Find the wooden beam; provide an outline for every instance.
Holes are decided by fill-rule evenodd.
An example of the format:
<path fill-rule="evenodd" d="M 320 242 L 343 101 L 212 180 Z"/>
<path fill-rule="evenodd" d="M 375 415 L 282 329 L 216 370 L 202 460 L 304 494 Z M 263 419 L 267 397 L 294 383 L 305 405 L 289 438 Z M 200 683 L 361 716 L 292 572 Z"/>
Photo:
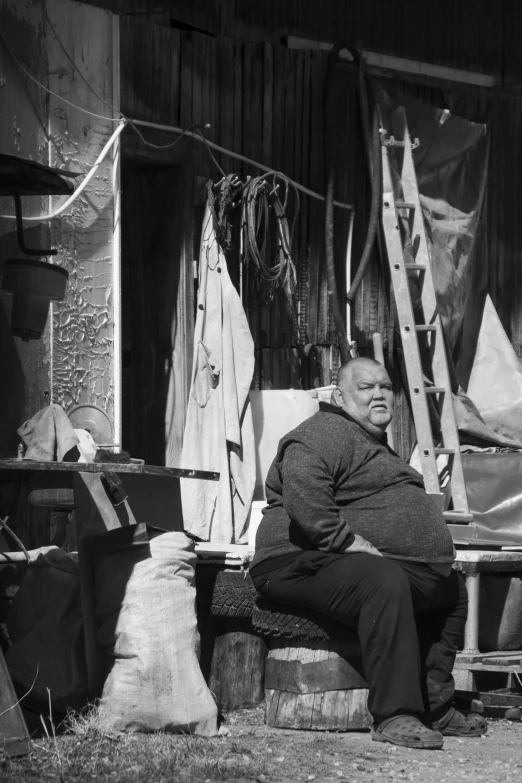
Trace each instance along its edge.
<path fill-rule="evenodd" d="M 389 55 L 363 49 L 361 52 L 368 70 L 372 72 L 393 72 L 452 82 L 457 82 L 490 89 L 501 85 L 497 76 L 439 65 L 432 63 Z M 333 48 L 333 44 L 294 36 L 287 36 L 287 45 L 289 49 L 300 50 L 314 50 L 329 51 Z M 353 63 L 353 57 L 347 49 L 342 49 L 339 54 L 340 59 Z"/>
<path fill-rule="evenodd" d="M 98 643 L 96 636 L 98 625 L 96 617 L 96 600 L 92 556 L 85 546 L 85 538 L 119 528 L 120 524 L 119 518 L 106 493 L 99 474 L 78 473 L 74 475 L 75 514 L 78 549 L 82 609 L 84 629 L 89 698 L 91 700 L 101 697 L 106 674 L 106 660 L 104 651 Z"/>

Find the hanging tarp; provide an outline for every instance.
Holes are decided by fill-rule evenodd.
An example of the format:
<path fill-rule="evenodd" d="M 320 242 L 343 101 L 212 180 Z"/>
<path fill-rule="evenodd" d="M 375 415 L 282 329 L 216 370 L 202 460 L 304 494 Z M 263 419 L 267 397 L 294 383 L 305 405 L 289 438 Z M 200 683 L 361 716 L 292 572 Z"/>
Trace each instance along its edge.
<path fill-rule="evenodd" d="M 377 97 L 385 128 L 388 124 L 387 120 L 390 111 L 401 104 L 405 108 L 410 136 L 415 145 L 413 156 L 427 236 L 431 252 L 433 276 L 437 299 L 446 337 L 453 352 L 458 341 L 471 292 L 473 267 L 486 184 L 488 153 L 488 138 L 486 124 L 475 123 L 453 115 L 449 111 L 417 100 L 389 87 L 386 92 L 380 88 Z M 415 304 L 415 290 L 411 291 Z"/>
<path fill-rule="evenodd" d="M 519 450 L 508 452 L 462 454 L 462 460 L 469 505 L 473 518 L 477 538 L 489 540 L 502 543 L 506 546 L 522 546 L 522 496 L 520 489 L 522 478 L 522 454 Z"/>
<path fill-rule="evenodd" d="M 255 485 L 255 456 L 253 426 L 248 394 L 254 371 L 254 344 L 240 298 L 229 276 L 225 257 L 217 241 L 211 213 L 207 205 L 204 218 L 200 254 L 198 304 L 195 328 L 192 378 L 180 465 L 187 468 L 220 472 L 219 482 L 181 479 L 184 529 L 203 540 L 225 543 L 242 543 L 247 541 L 246 524 Z"/>
<path fill-rule="evenodd" d="M 489 295 L 486 299 L 478 341 L 468 387 L 468 394 L 473 400 L 487 426 L 500 436 L 522 443 L 522 366 L 509 340 Z"/>
<path fill-rule="evenodd" d="M 471 290 L 472 267 L 486 182 L 488 154 L 488 138 L 486 125 L 454 116 L 450 112 L 404 97 L 411 138 L 420 140 L 413 154 L 425 224 L 432 249 L 433 275 L 438 304 L 446 336 L 453 350 L 458 339 Z"/>

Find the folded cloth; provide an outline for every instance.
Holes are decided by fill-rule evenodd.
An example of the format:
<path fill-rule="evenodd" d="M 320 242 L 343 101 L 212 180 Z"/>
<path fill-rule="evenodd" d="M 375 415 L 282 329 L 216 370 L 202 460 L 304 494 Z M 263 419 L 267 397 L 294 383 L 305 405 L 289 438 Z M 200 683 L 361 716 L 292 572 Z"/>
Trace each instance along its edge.
<path fill-rule="evenodd" d="M 78 462 L 83 463 L 92 463 L 96 455 L 96 451 L 97 449 L 96 444 L 90 432 L 84 429 L 73 429 L 78 438 L 78 448 L 80 455 Z"/>
<path fill-rule="evenodd" d="M 17 432 L 27 447 L 24 459 L 39 461 L 63 461 L 64 457 L 79 441 L 70 421 L 62 407 L 57 404 L 52 404 L 42 409 L 18 428 Z"/>

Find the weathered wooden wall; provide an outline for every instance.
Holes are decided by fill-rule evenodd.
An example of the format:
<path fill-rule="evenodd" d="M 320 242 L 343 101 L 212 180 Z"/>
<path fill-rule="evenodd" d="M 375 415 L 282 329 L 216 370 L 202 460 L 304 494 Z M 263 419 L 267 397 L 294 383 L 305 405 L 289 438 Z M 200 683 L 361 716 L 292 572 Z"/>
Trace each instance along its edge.
<path fill-rule="evenodd" d="M 364 48 L 456 67 L 494 73 L 509 80 L 518 79 L 522 62 L 519 43 L 519 35 L 522 10 L 518 0 L 500 0 L 494 4 L 486 0 L 439 0 L 429 3 L 412 0 L 368 0 L 364 4 L 344 0 L 215 0 L 83 0 L 130 17 L 136 17 L 165 26 L 183 26 L 240 41 L 280 44 L 285 36 L 291 35 L 331 42 L 361 43 Z"/>
<path fill-rule="evenodd" d="M 143 458 L 151 464 L 178 464 L 181 451 L 185 414 L 185 402 L 188 395 L 192 349 L 192 296 L 193 286 L 192 249 L 186 246 L 186 235 L 192 236 L 192 203 L 186 199 L 186 185 L 182 166 L 138 166 L 130 164 L 123 167 L 122 199 L 123 242 L 122 247 L 123 387 L 123 422 L 124 446 L 135 456 Z"/>
<path fill-rule="evenodd" d="M 238 44 L 193 33 L 169 29 L 135 20 L 122 19 L 122 111 L 130 117 L 180 126 L 209 123 L 212 127 L 204 132 L 208 139 L 282 172 L 320 193 L 324 191 L 322 106 L 326 57 L 323 53 L 295 52 L 265 44 Z M 362 211 L 355 230 L 355 254 L 360 251 L 365 229 L 363 214 L 367 187 L 365 169 L 360 164 L 363 148 L 356 107 L 356 81 L 353 72 L 340 67 L 334 100 L 342 106 L 328 142 L 335 145 L 338 164 L 337 199 L 353 204 L 356 197 Z M 307 327 L 300 340 L 323 346 L 332 344 L 332 330 L 327 311 L 322 239 L 324 203 L 301 194 L 301 206 L 297 225 L 296 260 L 301 267 L 311 266 L 304 283 Z M 251 322 L 259 349 L 292 347 L 292 333 L 285 321 L 278 323 L 282 309 L 279 302 L 273 308 L 252 308 Z M 194 176 L 220 178 L 220 173 L 202 144 L 192 141 L 183 145 L 183 164 L 190 167 Z M 339 266 L 342 273 L 349 214 L 345 209 L 336 209 L 336 218 Z M 224 170 L 243 176 L 262 173 L 256 168 L 216 153 L 217 160 Z M 165 165 L 179 160 L 180 152 L 175 148 L 170 159 L 168 152 L 156 154 L 156 161 Z M 155 152 L 147 151 L 150 161 L 154 160 Z M 293 216 L 293 199 L 288 213 Z"/>
<path fill-rule="evenodd" d="M 440 4 L 422 12 L 410 3 L 376 5 L 370 2 L 355 12 L 352 4 L 332 2 L 317 4 L 284 0 L 259 4 L 230 0 L 168 4 L 161 2 L 102 0 L 92 3 L 121 12 L 122 109 L 128 116 L 169 125 L 211 124 L 207 138 L 279 170 L 318 192 L 324 192 L 323 107 L 326 54 L 318 52 L 291 51 L 279 43 L 286 33 L 330 40 L 356 40 L 373 49 L 492 73 L 504 79 L 504 91 L 488 92 L 468 87 L 443 84 L 428 87 L 412 78 L 402 88 L 474 120 L 489 122 L 491 135 L 490 184 L 488 199 L 486 246 L 474 285 L 478 297 L 489 289 L 517 352 L 522 356 L 522 282 L 518 268 L 520 220 L 519 207 L 520 171 L 516 141 L 521 118 L 518 97 L 506 91 L 519 62 L 512 29 L 519 12 L 511 0 L 504 0 L 494 11 L 484 5 Z M 247 302 L 250 321 L 256 344 L 256 387 L 271 388 L 328 383 L 333 378 L 338 357 L 327 298 L 323 243 L 323 203 L 303 196 L 297 228 L 295 255 L 299 273 L 299 323 L 296 331 L 278 299 L 269 306 L 251 296 Z M 203 145 L 185 139 L 170 151 L 156 152 L 143 145 L 129 129 L 123 142 L 129 166 L 171 166 L 184 186 L 172 218 L 182 229 L 179 245 L 171 253 L 170 262 L 180 264 L 175 304 L 171 309 L 170 333 L 159 388 L 167 389 L 166 420 L 174 423 L 166 435 L 168 462 L 177 461 L 190 371 L 193 262 L 199 234 L 196 178 L 221 176 Z M 334 89 L 337 111 L 326 141 L 335 151 L 337 164 L 336 199 L 356 204 L 353 257 L 356 268 L 366 229 L 369 196 L 354 72 L 344 64 L 337 69 Z M 368 351 L 374 330 L 390 336 L 388 298 L 378 261 L 373 259 L 354 307 L 354 336 L 363 352 Z M 87 393 L 110 406 L 110 388 L 99 382 L 104 357 L 92 354 L 93 364 L 86 375 L 83 354 L 66 367 L 93 382 Z M 345 289 L 344 264 L 349 213 L 336 208 L 336 262 L 341 296 Z M 398 439 L 404 454 L 409 447 L 409 418 L 401 397 Z M 217 154 L 218 163 L 227 173 L 256 174 L 255 168 Z M 101 343 L 110 340 L 110 322 L 105 323 L 103 307 L 98 300 Z M 467 319 L 463 340 L 473 339 L 478 324 Z M 69 80 L 87 101 L 93 97 L 79 81 Z M 57 83 L 68 78 L 66 65 L 58 63 Z M 143 130 L 147 138 L 167 142 L 171 137 Z M 144 248 L 140 262 L 145 268 L 150 249 Z M 56 135 L 65 140 L 63 120 Z M 92 51 L 86 51 L 90 63 L 96 61 Z M 94 195 L 106 196 L 102 185 Z M 68 234 L 67 256 L 73 236 Z M 488 37 L 477 35 L 487 27 Z M 68 41 L 75 48 L 79 38 Z M 130 177 L 129 190 L 136 186 Z"/>
<path fill-rule="evenodd" d="M 377 51 L 463 69 L 470 69 L 496 76 L 500 87 L 490 92 L 447 83 L 438 85 L 438 94 L 451 110 L 473 120 L 488 122 L 491 127 L 491 151 L 487 238 L 490 258 L 487 273 L 489 290 L 517 353 L 522 357 L 522 336 L 520 332 L 522 316 L 522 282 L 519 274 L 520 176 L 517 164 L 517 138 L 520 134 L 521 58 L 519 36 L 522 8 L 518 0 L 502 0 L 495 4 L 482 0 L 445 0 L 435 3 L 419 3 L 415 0 L 370 0 L 362 4 L 331 0 L 268 0 L 260 4 L 252 0 L 177 0 L 176 4 L 164 0 L 88 0 L 118 12 L 128 19 L 148 20 L 166 28 L 173 26 L 191 27 L 222 39 L 234 41 L 281 44 L 288 35 L 333 42 L 346 41 Z M 407 84 L 418 83 L 421 93 L 437 92 L 437 85 L 411 77 Z"/>
<path fill-rule="evenodd" d="M 212 124 L 205 134 L 210 140 L 282 172 L 321 194 L 324 190 L 323 97 L 327 55 L 319 52 L 288 51 L 285 47 L 262 43 L 240 43 L 197 33 L 177 30 L 127 17 L 122 19 L 122 110 L 130 117 L 171 125 Z M 263 294 L 246 300 L 256 347 L 256 386 L 262 388 L 286 388 L 331 383 L 339 357 L 327 299 L 323 239 L 324 203 L 302 195 L 295 245 L 295 257 L 299 274 L 299 330 L 294 330 L 279 297 L 270 305 L 262 304 Z M 513 287 L 503 283 L 506 268 L 516 266 L 519 252 L 517 209 L 515 202 L 505 206 L 502 190 L 516 194 L 519 181 L 516 144 L 505 145 L 506 115 L 518 107 L 518 98 L 463 86 L 436 85 L 431 88 L 412 82 L 393 85 L 472 120 L 490 122 L 491 142 L 487 245 L 476 271 L 475 294 L 482 297 L 489 287 L 517 349 L 522 352 L 516 303 L 518 278 L 512 275 Z M 328 129 L 328 144 L 333 147 L 336 161 L 336 199 L 356 205 L 353 257 L 355 269 L 362 249 L 367 224 L 369 192 L 354 70 L 343 64 L 336 69 L 334 88 L 335 121 Z M 389 298 L 377 258 L 373 259 L 364 280 L 353 311 L 353 334 L 363 354 L 369 351 L 374 330 L 383 333 L 386 351 L 390 335 Z M 149 164 L 181 165 L 188 174 L 186 200 L 194 203 L 194 177 L 221 177 L 203 144 L 184 140 L 170 152 L 145 150 L 128 130 L 124 143 L 136 160 L 145 154 Z M 344 265 L 349 213 L 336 208 L 336 258 L 340 295 L 345 291 Z M 405 399 L 400 393 L 396 441 L 406 456 L 411 443 L 411 428 Z M 243 177 L 259 173 L 256 168 L 216 153 L 217 162 L 228 173 L 234 172 Z M 476 308 L 466 322 L 463 340 L 472 340 L 477 331 Z M 185 223 L 188 248 L 194 244 L 193 221 Z M 181 262 L 189 276 L 193 258 L 189 253 Z M 148 138 L 160 139 L 143 130 Z"/>

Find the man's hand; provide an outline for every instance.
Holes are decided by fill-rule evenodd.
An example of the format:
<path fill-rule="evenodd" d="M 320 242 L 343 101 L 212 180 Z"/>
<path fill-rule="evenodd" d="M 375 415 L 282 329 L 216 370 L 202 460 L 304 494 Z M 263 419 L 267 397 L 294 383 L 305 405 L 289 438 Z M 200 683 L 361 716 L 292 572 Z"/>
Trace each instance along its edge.
<path fill-rule="evenodd" d="M 376 548 L 368 541 L 361 536 L 354 533 L 354 540 L 352 544 L 343 551 L 346 553 L 362 553 L 371 554 L 379 556 L 383 556 L 381 552 Z"/>

